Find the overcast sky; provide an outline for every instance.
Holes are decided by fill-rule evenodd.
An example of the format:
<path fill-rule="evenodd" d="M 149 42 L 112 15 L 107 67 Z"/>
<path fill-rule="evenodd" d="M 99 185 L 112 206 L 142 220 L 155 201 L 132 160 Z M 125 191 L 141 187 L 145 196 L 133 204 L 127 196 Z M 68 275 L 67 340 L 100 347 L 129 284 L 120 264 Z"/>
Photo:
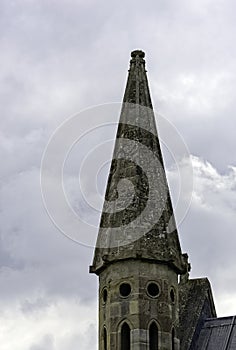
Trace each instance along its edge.
<path fill-rule="evenodd" d="M 138 48 L 145 50 L 149 82 L 153 103 L 157 112 L 172 122 L 185 141 L 192 157 L 194 187 L 191 206 L 184 221 L 178 228 L 183 251 L 188 252 L 192 266 L 191 278 L 208 276 L 212 284 L 218 315 L 236 315 L 236 161 L 235 157 L 236 103 L 235 95 L 236 87 L 236 2 L 232 0 L 171 0 L 145 1 L 45 0 L 1 0 L 0 5 L 0 82 L 1 110 L 0 147 L 1 164 L 0 195 L 0 232 L 1 236 L 0 257 L 0 342 L 2 350 L 88 350 L 97 349 L 97 276 L 87 274 L 93 255 L 93 248 L 81 245 L 63 235 L 51 221 L 44 207 L 40 187 L 40 166 L 43 153 L 51 135 L 57 127 L 69 117 L 88 107 L 122 101 L 131 51 Z M 84 155 L 89 153 L 101 135 L 108 139 L 114 136 L 114 128 L 89 136 L 74 152 L 67 170 L 67 191 L 72 195 L 78 192 L 75 187 L 79 166 Z M 79 194 L 74 206 L 96 227 L 89 225 L 87 233 L 96 238 L 99 215 L 90 211 Z M 170 161 L 167 171 L 172 193 L 175 193 L 176 169 Z M 99 190 L 103 194 L 108 165 L 99 174 Z M 94 169 L 88 178 L 82 179 L 85 188 L 90 188 L 89 196 L 93 197 L 93 186 L 89 187 Z M 82 227 L 77 226 L 83 240 Z"/>

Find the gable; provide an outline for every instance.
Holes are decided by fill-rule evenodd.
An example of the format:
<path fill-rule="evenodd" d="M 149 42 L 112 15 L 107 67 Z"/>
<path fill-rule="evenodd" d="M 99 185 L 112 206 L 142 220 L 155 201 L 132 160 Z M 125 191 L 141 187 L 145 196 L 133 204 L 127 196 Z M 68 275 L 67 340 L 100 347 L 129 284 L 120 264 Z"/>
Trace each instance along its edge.
<path fill-rule="evenodd" d="M 209 318 L 216 317 L 216 313 L 213 299 L 211 289 L 210 283 L 207 278 L 202 278 L 198 279 L 191 279 L 185 282 L 179 284 L 179 306 L 180 310 L 179 321 L 179 335 L 181 347 L 181 350 L 191 350 L 195 349 L 195 346 L 200 333 L 206 319 Z"/>

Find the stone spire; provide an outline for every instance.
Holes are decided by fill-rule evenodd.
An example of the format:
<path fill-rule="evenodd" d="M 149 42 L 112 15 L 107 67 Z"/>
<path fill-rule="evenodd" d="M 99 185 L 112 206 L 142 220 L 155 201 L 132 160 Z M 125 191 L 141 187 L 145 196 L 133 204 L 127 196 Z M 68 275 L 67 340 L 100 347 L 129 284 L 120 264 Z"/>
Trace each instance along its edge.
<path fill-rule="evenodd" d="M 155 121 L 145 68 L 144 51 L 136 50 L 131 53 L 129 75 L 123 101 L 116 139 L 114 152 L 109 175 L 104 204 L 93 262 L 89 272 L 98 274 L 111 264 L 118 261 L 136 259 L 169 265 L 179 274 L 184 274 L 187 270 L 186 256 L 182 255 L 171 202 Z"/>

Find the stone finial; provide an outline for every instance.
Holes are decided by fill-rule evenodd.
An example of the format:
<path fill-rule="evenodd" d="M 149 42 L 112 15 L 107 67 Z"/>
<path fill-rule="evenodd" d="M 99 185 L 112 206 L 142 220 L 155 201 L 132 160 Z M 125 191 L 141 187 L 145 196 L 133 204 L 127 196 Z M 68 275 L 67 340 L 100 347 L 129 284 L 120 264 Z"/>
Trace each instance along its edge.
<path fill-rule="evenodd" d="M 145 66 L 145 59 L 144 61 L 145 53 L 141 50 L 135 50 L 131 52 L 131 58 L 130 62 L 131 66 L 133 63 L 136 68 L 137 64 L 139 66 L 140 64 Z"/>
<path fill-rule="evenodd" d="M 138 57 L 139 58 L 144 58 L 145 57 L 145 53 L 141 50 L 135 50 L 131 52 L 131 57 L 134 58 Z"/>

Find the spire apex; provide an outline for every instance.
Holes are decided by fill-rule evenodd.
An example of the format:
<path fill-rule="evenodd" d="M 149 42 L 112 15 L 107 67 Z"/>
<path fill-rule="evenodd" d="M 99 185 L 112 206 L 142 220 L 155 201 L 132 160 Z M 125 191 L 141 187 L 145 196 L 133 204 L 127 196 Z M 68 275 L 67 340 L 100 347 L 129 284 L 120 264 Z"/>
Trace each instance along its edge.
<path fill-rule="evenodd" d="M 141 50 L 135 50 L 131 52 L 130 69 L 132 69 L 132 67 L 138 67 L 143 65 L 145 68 L 145 59 L 144 61 L 145 53 Z"/>
<path fill-rule="evenodd" d="M 144 52 L 141 50 L 135 50 L 131 52 L 131 57 L 134 58 L 139 57 L 140 58 L 144 58 L 145 56 L 145 52 Z"/>

